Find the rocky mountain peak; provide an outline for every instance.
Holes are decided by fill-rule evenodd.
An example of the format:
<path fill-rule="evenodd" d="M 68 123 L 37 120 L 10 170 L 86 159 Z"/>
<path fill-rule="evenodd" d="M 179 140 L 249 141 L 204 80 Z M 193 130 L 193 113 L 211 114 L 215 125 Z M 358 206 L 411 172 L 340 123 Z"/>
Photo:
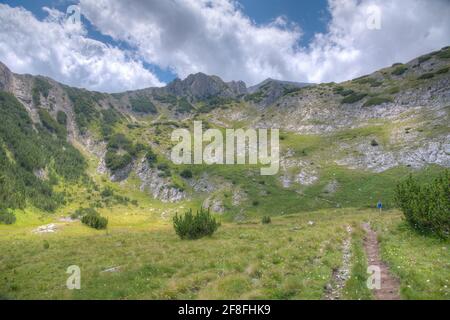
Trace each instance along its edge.
<path fill-rule="evenodd" d="M 186 96 L 191 98 L 194 100 L 199 100 L 211 97 L 219 96 L 222 97 L 233 98 L 239 95 L 246 93 L 246 86 L 244 82 L 240 81 L 233 81 L 226 84 L 220 77 L 207 75 L 203 73 L 190 74 L 185 80 L 177 79 L 168 84 L 165 89 L 167 93 L 177 96 Z"/>

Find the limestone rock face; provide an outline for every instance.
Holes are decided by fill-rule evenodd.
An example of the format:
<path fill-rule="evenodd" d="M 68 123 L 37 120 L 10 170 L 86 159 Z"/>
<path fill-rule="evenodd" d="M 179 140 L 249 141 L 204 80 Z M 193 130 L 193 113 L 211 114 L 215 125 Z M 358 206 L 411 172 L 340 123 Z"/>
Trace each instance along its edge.
<path fill-rule="evenodd" d="M 12 78 L 13 77 L 11 72 L 4 64 L 0 62 L 0 90 L 6 91 L 10 91 L 11 86 Z"/>
<path fill-rule="evenodd" d="M 143 159 L 135 166 L 134 170 L 141 181 L 141 191 L 147 192 L 153 196 L 153 198 L 158 199 L 164 202 L 169 202 L 171 203 L 180 201 L 186 198 L 186 193 L 172 186 L 172 184 L 169 178 L 164 178 L 159 176 L 158 170 L 150 167 L 145 159 Z"/>

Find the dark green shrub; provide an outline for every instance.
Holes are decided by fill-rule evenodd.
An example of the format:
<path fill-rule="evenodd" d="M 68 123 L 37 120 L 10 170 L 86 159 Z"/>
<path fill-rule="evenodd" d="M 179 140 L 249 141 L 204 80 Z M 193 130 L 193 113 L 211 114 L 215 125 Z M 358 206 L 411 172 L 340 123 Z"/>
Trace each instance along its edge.
<path fill-rule="evenodd" d="M 365 76 L 360 78 L 352 80 L 352 82 L 353 82 L 364 85 L 364 84 L 368 84 L 373 87 L 378 87 L 382 85 L 384 83 L 374 78 L 367 76 Z"/>
<path fill-rule="evenodd" d="M 171 170 L 170 169 L 168 165 L 169 164 L 163 163 L 159 163 L 161 164 L 158 164 L 157 169 L 160 171 L 166 172 Z"/>
<path fill-rule="evenodd" d="M 430 79 L 434 77 L 434 74 L 432 73 L 426 73 L 424 74 L 423 74 L 416 79 L 420 80 L 423 80 Z"/>
<path fill-rule="evenodd" d="M 102 198 L 105 198 L 114 196 L 114 191 L 110 187 L 106 187 L 101 193 L 102 194 L 100 194 Z"/>
<path fill-rule="evenodd" d="M 393 70 L 391 74 L 394 75 L 399 76 L 404 74 L 408 69 L 406 66 L 402 65 L 400 66 L 399 66 L 395 69 Z"/>
<path fill-rule="evenodd" d="M 267 93 L 263 90 L 262 91 L 261 89 L 256 92 L 245 96 L 244 100 L 248 102 L 253 102 L 258 103 L 265 99 L 267 97 Z"/>
<path fill-rule="evenodd" d="M 180 176 L 186 179 L 191 179 L 193 176 L 192 171 L 188 169 L 184 169 L 180 174 Z"/>
<path fill-rule="evenodd" d="M 103 217 L 93 209 L 91 209 L 91 211 L 83 216 L 81 220 L 82 223 L 88 226 L 98 230 L 105 229 L 107 228 L 108 220 L 107 218 Z"/>
<path fill-rule="evenodd" d="M 67 125 L 67 117 L 66 113 L 62 111 L 58 111 L 57 114 L 57 122 L 62 126 L 66 127 Z"/>
<path fill-rule="evenodd" d="M 438 57 L 442 59 L 450 59 L 450 48 L 446 47 L 447 48 L 443 48 L 442 51 L 437 54 L 437 58 Z"/>
<path fill-rule="evenodd" d="M 110 151 L 108 151 L 105 157 L 105 161 L 107 168 L 114 172 L 125 167 L 131 163 L 132 161 L 132 157 L 127 153 L 123 155 L 120 155 L 114 152 Z"/>
<path fill-rule="evenodd" d="M 62 137 L 66 136 L 67 132 L 66 133 L 66 128 L 62 126 L 55 120 L 53 118 L 47 110 L 43 109 L 39 109 L 38 113 L 43 126 L 49 131 L 58 135 Z"/>
<path fill-rule="evenodd" d="M 392 87 L 388 89 L 387 92 L 387 93 L 392 94 L 396 94 L 400 92 L 400 88 L 398 87 Z"/>
<path fill-rule="evenodd" d="M 107 147 L 107 152 L 105 157 L 105 161 L 107 168 L 114 172 L 120 169 L 124 168 L 132 162 L 134 157 L 145 148 L 142 144 L 133 144 L 125 135 L 121 134 L 116 134 L 110 137 Z"/>
<path fill-rule="evenodd" d="M 177 97 L 173 95 L 168 95 L 158 96 L 159 95 L 155 96 L 155 100 L 159 101 L 159 102 L 172 105 L 176 105 L 177 103 Z"/>
<path fill-rule="evenodd" d="M 420 57 L 418 61 L 419 61 L 419 65 L 420 64 L 427 61 L 431 59 L 433 57 L 430 55 L 426 55 L 428 56 L 424 56 Z"/>
<path fill-rule="evenodd" d="M 158 160 L 157 157 L 156 153 L 149 147 L 147 149 L 146 158 L 147 162 L 151 165 L 155 164 L 157 161 Z"/>
<path fill-rule="evenodd" d="M 338 94 L 344 97 L 348 96 L 355 93 L 352 89 L 346 89 L 343 87 L 337 87 L 333 90 L 335 94 Z"/>
<path fill-rule="evenodd" d="M 34 80 L 34 85 L 32 91 L 32 97 L 33 103 L 36 107 L 41 105 L 41 100 L 40 102 L 41 94 L 46 98 L 49 96 L 49 90 L 51 89 L 51 85 L 48 82 L 48 81 L 42 78 L 38 77 L 37 76 Z"/>
<path fill-rule="evenodd" d="M 73 219 L 80 219 L 84 216 L 91 213 L 94 214 L 98 213 L 92 208 L 80 208 L 73 212 L 70 217 Z"/>
<path fill-rule="evenodd" d="M 270 224 L 271 222 L 271 217 L 269 216 L 266 216 L 262 217 L 262 221 L 261 219 L 262 224 Z"/>
<path fill-rule="evenodd" d="M 180 113 L 188 113 L 195 109 L 194 108 L 188 101 L 186 98 L 181 98 L 178 102 L 177 104 L 176 111 Z"/>
<path fill-rule="evenodd" d="M 1 211 L 0 209 L 0 224 L 3 224 L 10 225 L 15 223 L 16 219 L 15 215 L 11 212 L 7 211 Z"/>
<path fill-rule="evenodd" d="M 344 98 L 342 101 L 343 104 L 352 104 L 357 102 L 365 98 L 368 95 L 365 93 L 352 93 L 352 94 Z"/>
<path fill-rule="evenodd" d="M 449 67 L 444 67 L 446 68 L 439 69 L 439 70 L 434 73 L 436 74 L 443 74 L 448 73 L 450 69 Z"/>
<path fill-rule="evenodd" d="M 81 134 L 85 134 L 90 124 L 95 121 L 100 117 L 100 114 L 96 107 L 99 101 L 103 98 L 102 94 L 93 92 L 89 92 L 83 89 L 79 89 L 66 86 L 63 87 L 73 105 L 73 109 L 75 114 L 75 120 L 78 126 L 78 128 Z"/>
<path fill-rule="evenodd" d="M 407 222 L 415 229 L 420 232 L 433 234 L 443 238 L 449 238 L 450 234 L 450 174 L 448 170 L 430 184 L 421 184 L 411 176 L 405 181 L 399 184 L 396 189 L 395 195 L 396 203 L 403 212 Z"/>
<path fill-rule="evenodd" d="M 218 229 L 220 225 L 210 213 L 209 209 L 207 211 L 202 208 L 195 215 L 192 213 L 192 209 L 187 212 L 181 216 L 176 215 L 173 220 L 173 224 L 176 234 L 182 239 L 196 240 L 206 236 L 212 236 L 217 229 Z"/>
<path fill-rule="evenodd" d="M 389 103 L 393 101 L 391 98 L 383 97 L 372 97 L 374 98 L 370 98 L 363 106 L 363 107 L 367 107 L 379 105 L 386 103 Z"/>
<path fill-rule="evenodd" d="M 158 112 L 155 106 L 150 100 L 149 98 L 139 96 L 137 97 L 130 98 L 130 102 L 132 110 L 133 111 L 137 113 L 146 113 L 144 114 L 152 113 L 154 114 Z"/>
<path fill-rule="evenodd" d="M 113 126 L 114 125 L 121 120 L 121 115 L 115 110 L 111 108 L 112 109 L 107 109 L 101 110 L 102 118 L 103 116 L 103 121 L 105 124 Z"/>

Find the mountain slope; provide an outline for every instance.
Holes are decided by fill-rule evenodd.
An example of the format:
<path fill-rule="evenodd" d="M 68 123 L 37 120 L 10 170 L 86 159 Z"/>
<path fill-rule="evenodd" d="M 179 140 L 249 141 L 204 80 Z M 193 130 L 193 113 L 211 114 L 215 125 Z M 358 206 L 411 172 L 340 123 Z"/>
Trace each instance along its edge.
<path fill-rule="evenodd" d="M 69 87 L 46 77 L 14 74 L 0 63 L 0 88 L 5 102 L 2 106 L 4 112 L 19 110 L 25 125 L 17 124 L 17 137 L 28 136 L 41 154 L 51 153 L 28 167 L 17 162 L 18 157 L 11 148 L 13 138 L 3 134 L 1 147 L 3 168 L 15 166 L 42 185 L 51 172 L 59 176 L 58 182 L 64 184 L 68 177 L 57 169 L 62 155 L 71 150 L 63 162 L 69 164 L 89 162 L 89 169 L 80 165 L 75 176 L 81 178 L 84 171 L 101 186 L 112 182 L 165 202 L 192 201 L 239 220 L 251 214 L 278 214 L 326 207 L 371 205 L 377 197 L 392 200 L 391 189 L 398 179 L 412 172 L 434 166 L 418 173 L 424 176 L 450 166 L 450 51 L 448 47 L 404 64 L 396 64 L 367 76 L 342 83 L 307 85 L 270 80 L 248 90 L 244 82 L 224 82 L 220 78 L 199 73 L 184 80 L 178 79 L 163 88 L 152 88 L 115 94 L 107 94 Z M 206 127 L 226 128 L 281 128 L 282 149 L 280 174 L 272 177 L 259 177 L 257 169 L 239 166 L 228 167 L 212 166 L 175 166 L 168 159 L 172 145 L 170 135 L 173 129 L 181 127 L 191 128 L 194 119 L 203 121 Z M 2 132 L 13 132 L 3 120 L 0 124 Z M 191 170 L 193 178 L 181 177 L 184 170 Z M 56 186 L 56 182 L 48 187 L 47 195 Z M 51 142 L 51 148 L 38 141 Z"/>

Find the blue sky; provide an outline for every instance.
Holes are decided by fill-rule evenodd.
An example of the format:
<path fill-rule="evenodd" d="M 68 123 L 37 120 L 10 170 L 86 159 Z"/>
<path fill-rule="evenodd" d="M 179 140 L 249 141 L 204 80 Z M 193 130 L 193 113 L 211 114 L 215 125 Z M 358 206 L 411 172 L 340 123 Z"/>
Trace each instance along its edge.
<path fill-rule="evenodd" d="M 311 0 L 307 1 L 291 0 L 267 0 L 263 1 L 259 0 L 241 0 L 240 2 L 243 6 L 243 11 L 258 23 L 263 24 L 268 23 L 279 16 L 285 16 L 291 21 L 298 23 L 301 27 L 304 34 L 301 43 L 303 45 L 307 45 L 316 32 L 325 32 L 330 17 L 327 8 L 327 0 Z"/>
<path fill-rule="evenodd" d="M 176 77 L 184 78 L 192 73 L 201 72 L 217 75 L 226 81 L 243 80 L 250 86 L 269 78 L 310 83 L 343 81 L 372 72 L 396 62 L 406 62 L 418 56 L 450 44 L 448 38 L 450 31 L 450 1 L 446 0 L 263 0 L 71 0 L 0 0 L 0 60 L 14 72 L 46 75 L 66 84 L 100 91 L 115 92 L 164 85 Z M 65 16 L 66 8 L 72 4 L 79 5 L 82 15 L 82 26 L 69 25 Z M 377 28 L 370 27 L 368 21 L 376 21 Z M 52 10 L 42 10 L 45 6 Z"/>

